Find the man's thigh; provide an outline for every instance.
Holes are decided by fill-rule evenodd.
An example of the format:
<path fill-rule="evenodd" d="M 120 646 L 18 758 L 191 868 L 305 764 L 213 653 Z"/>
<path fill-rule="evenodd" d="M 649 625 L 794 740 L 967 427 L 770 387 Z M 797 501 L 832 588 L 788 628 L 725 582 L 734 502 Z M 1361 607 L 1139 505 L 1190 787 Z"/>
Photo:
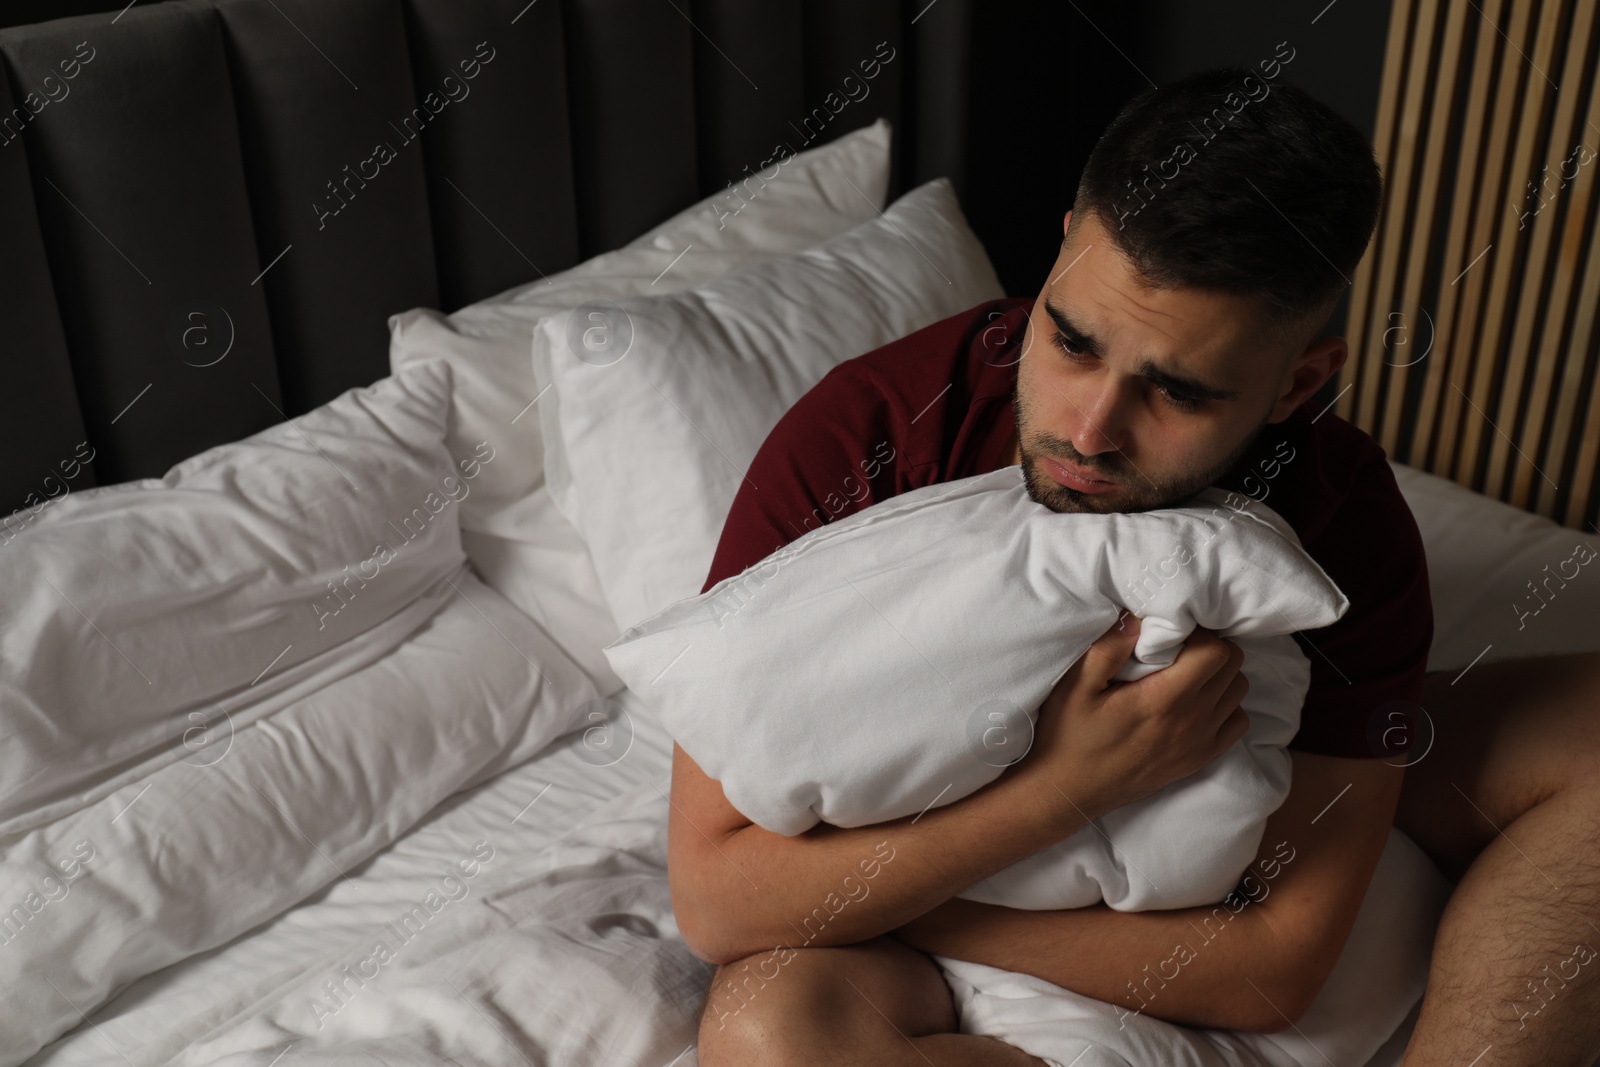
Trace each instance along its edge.
<path fill-rule="evenodd" d="M 699 1026 L 702 1042 L 724 1037 L 737 1044 L 756 1034 L 769 1037 L 792 1028 L 819 1025 L 837 1033 L 861 1025 L 894 1029 L 908 1037 L 955 1032 L 958 1024 L 952 995 L 940 969 L 929 956 L 887 936 L 848 946 L 793 949 L 760 954 L 720 966 L 710 982 Z"/>
<path fill-rule="evenodd" d="M 1420 700 L 1432 724 L 1431 747 L 1408 767 L 1395 824 L 1429 853 L 1449 876 L 1458 879 L 1490 839 L 1539 803 L 1563 790 L 1600 780 L 1600 653 L 1588 652 L 1473 665 L 1464 675 L 1458 670 L 1428 674 Z M 1419 728 L 1418 749 L 1428 745 L 1429 730 Z"/>

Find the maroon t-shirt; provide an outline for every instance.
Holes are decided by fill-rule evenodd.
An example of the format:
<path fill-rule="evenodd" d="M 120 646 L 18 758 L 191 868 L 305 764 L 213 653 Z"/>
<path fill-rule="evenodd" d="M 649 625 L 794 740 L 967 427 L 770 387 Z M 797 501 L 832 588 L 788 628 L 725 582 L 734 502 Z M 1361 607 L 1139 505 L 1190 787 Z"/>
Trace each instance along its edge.
<path fill-rule="evenodd" d="M 733 502 L 703 590 L 750 567 L 811 529 L 912 489 L 988 472 L 1010 464 L 1015 368 L 1033 298 L 1006 298 L 979 305 L 835 367 L 784 414 L 759 449 Z M 1213 484 L 1264 502 L 1291 524 L 1302 544 L 1351 602 L 1348 611 L 1331 626 L 1294 635 L 1310 662 L 1311 682 L 1292 749 L 1335 756 L 1392 758 L 1409 747 L 1415 727 L 1407 708 L 1418 700 L 1434 629 L 1423 541 L 1381 448 L 1369 435 L 1329 411 L 1311 411 L 1309 401 L 1280 423 L 1269 425 L 1231 472 Z"/>

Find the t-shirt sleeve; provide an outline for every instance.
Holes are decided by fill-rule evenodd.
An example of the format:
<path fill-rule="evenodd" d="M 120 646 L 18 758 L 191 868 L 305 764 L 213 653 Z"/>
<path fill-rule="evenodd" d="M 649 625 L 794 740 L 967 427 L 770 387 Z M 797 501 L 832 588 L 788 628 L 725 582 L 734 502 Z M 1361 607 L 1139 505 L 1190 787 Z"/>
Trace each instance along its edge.
<path fill-rule="evenodd" d="M 1291 749 L 1342 757 L 1395 759 L 1419 739 L 1413 712 L 1418 703 L 1433 635 L 1433 616 L 1424 546 L 1417 524 L 1386 460 L 1381 455 L 1359 467 L 1350 494 L 1321 535 L 1329 550 L 1317 553 L 1322 566 L 1351 602 L 1346 614 L 1329 627 L 1294 635 L 1310 661 L 1311 684 L 1304 704 L 1300 730 L 1290 744 Z"/>
<path fill-rule="evenodd" d="M 737 575 L 813 529 L 893 495 L 898 446 L 886 400 L 859 363 L 851 360 L 832 369 L 782 416 L 757 451 L 729 510 L 702 593 L 729 576 Z"/>

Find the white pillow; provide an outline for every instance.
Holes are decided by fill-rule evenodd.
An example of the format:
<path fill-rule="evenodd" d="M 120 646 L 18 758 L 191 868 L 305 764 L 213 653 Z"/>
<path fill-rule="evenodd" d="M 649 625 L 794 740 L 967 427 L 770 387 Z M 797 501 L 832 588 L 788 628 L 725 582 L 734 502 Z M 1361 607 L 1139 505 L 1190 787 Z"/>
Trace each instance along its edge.
<path fill-rule="evenodd" d="M 784 412 L 835 365 L 1003 293 L 982 246 L 967 226 L 948 180 L 936 179 L 905 195 L 878 218 L 806 251 L 755 266 L 683 293 L 623 300 L 606 309 L 584 308 L 542 319 L 533 343 L 534 375 L 556 398 L 542 420 L 547 480 L 556 505 L 585 537 L 613 617 L 624 627 L 700 590 L 735 492 L 758 447 Z"/>
<path fill-rule="evenodd" d="M 484 580 L 539 622 L 608 694 L 621 686 L 598 651 L 619 633 L 602 596 L 584 541 L 546 498 L 540 411 L 555 401 L 548 392 L 540 403 L 528 355 L 537 320 L 554 312 L 643 293 L 666 293 L 698 285 L 750 264 L 803 250 L 877 216 L 885 203 L 889 169 L 890 126 L 881 121 L 794 156 L 740 183 L 738 194 L 725 190 L 697 203 L 622 248 L 446 315 L 423 307 L 390 317 L 392 369 L 434 359 L 449 361 L 454 371 L 454 392 L 446 442 L 458 454 L 486 440 L 497 455 L 462 508 L 463 548 Z"/>
<path fill-rule="evenodd" d="M 1331 625 L 1350 605 L 1280 516 L 1258 502 L 1211 487 L 1183 506 L 1132 514 L 1062 514 L 1033 502 L 1016 465 L 915 489 L 809 532 L 753 567 L 628 629 L 605 653 L 620 677 L 658 712 L 671 735 L 749 820 L 775 833 L 798 835 L 821 821 L 850 828 L 895 819 L 959 800 L 991 781 L 1026 751 L 1036 710 L 1065 671 L 1128 608 L 1143 619 L 1135 655 L 1117 676 L 1132 681 L 1171 663 L 1197 624 L 1237 641 L 1245 652 L 1250 732 L 1204 769 L 957 894 L 970 899 L 1032 909 L 1074 908 L 1101 902 L 1125 911 L 1193 906 L 1222 899 L 1255 857 L 1267 818 L 1287 796 L 1291 765 L 1285 747 L 1295 733 L 1311 673 L 1291 633 Z"/>
<path fill-rule="evenodd" d="M 463 563 L 454 500 L 469 496 L 487 466 L 474 452 L 452 457 L 443 444 L 450 386 L 449 367 L 437 362 L 412 368 L 240 442 L 214 448 L 175 465 L 165 476 L 70 494 L 51 503 L 4 550 L 0 596 L 11 618 L 0 637 L 0 771 L 0 835 L 37 827 L 179 758 L 181 735 L 223 715 L 241 727 L 387 653 L 425 620 Z"/>
<path fill-rule="evenodd" d="M 1600 649 L 1600 541 L 1586 531 L 1569 528 L 1462 486 L 1450 480 L 1398 463 L 1391 463 L 1396 481 L 1415 517 L 1425 545 L 1435 626 L 1428 662 L 1429 671 L 1458 671 L 1498 660 Z"/>

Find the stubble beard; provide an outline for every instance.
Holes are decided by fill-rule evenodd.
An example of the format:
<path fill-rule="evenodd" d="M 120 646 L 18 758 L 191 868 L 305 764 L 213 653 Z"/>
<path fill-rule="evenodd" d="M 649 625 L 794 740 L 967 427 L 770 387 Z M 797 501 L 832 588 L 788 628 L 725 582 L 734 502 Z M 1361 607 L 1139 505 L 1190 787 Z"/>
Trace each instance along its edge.
<path fill-rule="evenodd" d="M 1270 409 L 1256 426 L 1230 454 L 1212 467 L 1204 470 L 1187 469 L 1170 478 L 1154 478 L 1134 467 L 1120 452 L 1105 453 L 1092 459 L 1082 456 L 1068 441 L 1049 435 L 1028 435 L 1028 413 L 1020 395 L 1020 373 L 1014 378 L 1012 402 L 1025 487 L 1032 500 L 1058 513 L 1134 513 L 1172 507 L 1185 502 L 1230 472 L 1254 445 L 1267 425 Z M 1065 462 L 1116 483 L 1118 488 L 1098 495 L 1079 491 L 1058 483 L 1043 466 L 1045 456 Z"/>

